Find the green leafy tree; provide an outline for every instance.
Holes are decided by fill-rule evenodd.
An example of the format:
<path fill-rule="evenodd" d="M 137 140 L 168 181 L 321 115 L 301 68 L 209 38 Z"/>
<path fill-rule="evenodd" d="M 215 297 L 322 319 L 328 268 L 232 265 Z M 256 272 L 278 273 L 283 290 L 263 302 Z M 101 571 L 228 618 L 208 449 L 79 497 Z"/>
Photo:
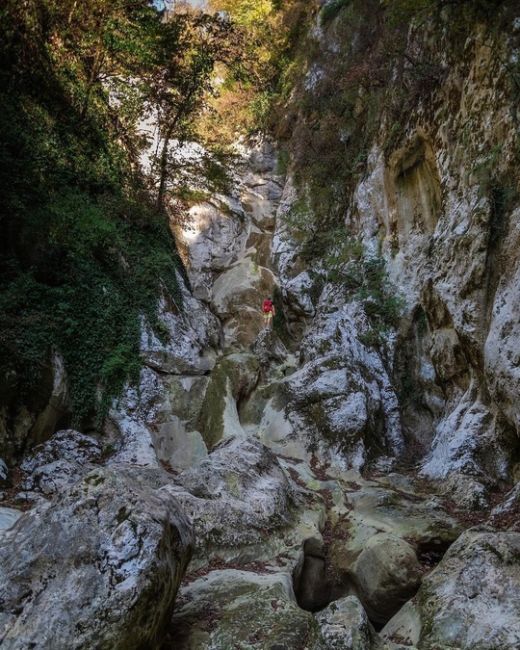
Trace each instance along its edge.
<path fill-rule="evenodd" d="M 142 144 L 137 127 L 138 120 L 153 104 L 161 116 L 162 136 L 181 139 L 189 132 L 190 121 L 203 104 L 214 60 L 225 53 L 226 24 L 220 17 L 170 16 L 168 20 L 146 0 L 5 0 L 0 6 L 0 190 L 2 205 L 0 215 L 0 399 L 4 407 L 38 393 L 53 348 L 62 354 L 70 382 L 73 413 L 76 425 L 99 422 L 111 400 L 129 378 L 135 379 L 140 368 L 139 341 L 141 319 L 144 315 L 161 337 L 164 333 L 156 311 L 159 297 L 166 291 L 182 307 L 177 278 L 182 269 L 167 222 L 150 195 L 137 163 Z"/>

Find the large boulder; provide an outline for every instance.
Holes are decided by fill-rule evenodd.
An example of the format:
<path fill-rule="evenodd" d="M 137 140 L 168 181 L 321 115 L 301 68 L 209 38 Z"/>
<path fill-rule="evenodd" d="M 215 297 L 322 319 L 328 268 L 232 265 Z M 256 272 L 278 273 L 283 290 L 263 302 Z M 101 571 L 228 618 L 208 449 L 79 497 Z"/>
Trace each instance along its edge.
<path fill-rule="evenodd" d="M 359 600 L 354 596 L 347 596 L 331 603 L 315 616 L 320 629 L 324 650 L 371 650 L 376 647 L 381 647 L 376 634 Z"/>
<path fill-rule="evenodd" d="M 426 577 L 416 597 L 386 625 L 382 633 L 385 638 L 405 642 L 422 650 L 436 650 L 440 648 L 463 650 L 509 650 L 520 647 L 520 532 L 493 532 L 489 527 L 466 531 L 450 549 L 436 569 Z"/>
<path fill-rule="evenodd" d="M 357 559 L 352 570 L 360 598 L 370 616 L 372 621 L 379 623 L 386 623 L 419 588 L 422 575 L 421 567 L 412 546 L 402 539 L 393 535 L 382 533 L 373 536 Z"/>
<path fill-rule="evenodd" d="M 222 443 L 199 465 L 183 472 L 174 479 L 178 485 L 170 485 L 165 488 L 174 494 L 192 521 L 196 539 L 196 547 L 192 564 L 193 569 L 204 567 L 214 560 L 251 562 L 266 559 L 273 560 L 276 552 L 273 548 L 277 533 L 293 522 L 297 497 L 295 489 L 283 471 L 277 458 L 269 449 L 256 440 L 243 440 L 231 439 Z"/>
<path fill-rule="evenodd" d="M 166 650 L 225 650 L 233 648 L 247 650 L 313 648 L 318 636 L 316 624 L 311 614 L 302 610 L 297 606 L 292 588 L 290 575 L 284 574 L 260 574 L 230 569 L 215 571 L 194 581 L 182 589 L 178 607 L 173 617 L 169 642 L 164 646 Z"/>
<path fill-rule="evenodd" d="M 102 456 L 102 448 L 100 442 L 94 438 L 74 430 L 68 429 L 56 433 L 50 440 L 36 448 L 33 453 L 22 462 L 21 468 L 25 475 L 22 485 L 22 491 L 38 492 L 48 496 L 58 492 L 78 481 Z"/>
<path fill-rule="evenodd" d="M 347 514 L 338 523 L 329 553 L 330 560 L 335 570 L 341 573 L 348 573 L 373 536 L 383 533 L 405 540 L 414 546 L 420 555 L 424 550 L 440 560 L 449 545 L 458 538 L 462 531 L 461 525 L 445 511 L 441 500 L 419 492 L 416 486 L 405 479 L 401 480 L 397 475 L 392 474 L 376 483 L 363 483 L 361 480 L 358 487 L 350 483 L 351 490 L 346 495 Z"/>
<path fill-rule="evenodd" d="M 105 648 L 125 650 L 156 647 L 159 635 L 172 610 L 177 590 L 190 556 L 192 537 L 188 522 L 169 493 L 159 488 L 163 478 L 155 472 L 148 475 L 120 467 L 115 469 L 99 468 L 91 472 L 81 481 L 61 494 L 51 503 L 43 503 L 25 515 L 1 538 L 0 546 L 0 644 L 8 650 L 35 648 L 58 650 Z"/>

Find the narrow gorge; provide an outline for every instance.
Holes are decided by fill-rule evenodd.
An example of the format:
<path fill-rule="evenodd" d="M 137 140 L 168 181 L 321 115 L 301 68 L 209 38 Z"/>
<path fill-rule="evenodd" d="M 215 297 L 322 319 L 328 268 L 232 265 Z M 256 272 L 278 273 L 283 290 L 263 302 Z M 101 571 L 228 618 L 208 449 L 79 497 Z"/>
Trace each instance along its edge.
<path fill-rule="evenodd" d="M 73 66 L 58 75 L 56 59 L 42 55 L 42 71 L 55 70 L 54 85 L 41 101 L 24 66 L 36 66 L 33 48 L 76 48 L 73 2 L 51 30 L 61 5 L 42 0 L 27 17 L 12 5 L 0 15 L 10 27 L 2 57 L 6 112 L 1 128 L 27 118 L 26 138 L 2 134 L 0 181 L 8 215 L 0 219 L 3 327 L 0 331 L 0 647 L 10 650 L 512 650 L 520 649 L 520 219 L 520 5 L 515 0 L 466 2 L 366 0 L 279 3 L 257 2 L 174 3 L 167 12 L 146 1 L 128 24 L 109 12 L 101 48 L 124 40 L 124 47 L 84 58 L 100 64 L 98 89 Z M 261 20 L 270 36 L 288 23 L 272 86 L 262 94 L 245 75 L 261 76 L 269 47 Z M 134 52 L 160 40 L 164 24 L 174 26 L 164 42 L 175 38 L 174 65 L 154 77 L 145 64 L 161 60 L 155 49 L 136 64 Z M 270 98 L 259 125 L 243 129 L 240 91 L 257 107 Z M 197 116 L 181 113 L 193 96 L 193 69 L 204 76 Z M 139 21 L 156 29 L 140 42 L 132 31 Z M 264 317 L 261 303 L 271 296 L 276 309 L 272 324 Z M 209 64 L 207 51 L 218 38 L 230 39 Z M 19 157 L 28 168 L 26 183 L 14 178 Z M 120 172 L 116 144 L 128 152 L 129 165 Z M 141 112 L 135 108 L 140 81 L 148 89 Z M 98 42 L 89 35 L 76 46 L 82 53 Z M 192 42 L 180 49 L 201 28 L 202 55 Z M 94 1 L 85 16 L 105 15 Z M 232 83 L 224 76 L 243 64 Z M 120 91 L 123 70 L 131 90 Z M 113 142 L 100 134 L 115 128 Z"/>

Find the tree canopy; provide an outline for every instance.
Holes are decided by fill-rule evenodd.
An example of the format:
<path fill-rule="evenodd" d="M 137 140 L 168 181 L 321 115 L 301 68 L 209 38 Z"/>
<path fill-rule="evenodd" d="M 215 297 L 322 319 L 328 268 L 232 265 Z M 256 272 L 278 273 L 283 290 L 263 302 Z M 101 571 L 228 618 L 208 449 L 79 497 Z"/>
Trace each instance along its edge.
<path fill-rule="evenodd" d="M 2 204 L 0 212 L 0 388 L 6 404 L 36 391 L 54 349 L 62 354 L 70 382 L 73 411 L 78 423 L 102 417 L 111 398 L 139 371 L 139 334 L 142 315 L 162 334 L 156 311 L 159 295 L 168 290 L 181 308 L 177 282 L 182 269 L 163 209 L 167 176 L 177 171 L 169 164 L 168 145 L 156 153 L 155 167 L 159 174 L 153 190 L 140 172 L 139 157 L 145 143 L 138 124 L 146 115 L 155 114 L 163 142 L 186 140 L 211 91 L 214 66 L 233 57 L 236 49 L 229 20 L 221 16 L 195 13 L 165 14 L 147 0 L 5 0 L 0 7 L 0 189 Z"/>

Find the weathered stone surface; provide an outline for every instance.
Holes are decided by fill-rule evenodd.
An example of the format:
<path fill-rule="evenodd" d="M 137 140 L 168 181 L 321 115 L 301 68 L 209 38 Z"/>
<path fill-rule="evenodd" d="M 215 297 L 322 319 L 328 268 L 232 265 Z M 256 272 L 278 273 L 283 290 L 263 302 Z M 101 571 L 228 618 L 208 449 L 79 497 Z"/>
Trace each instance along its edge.
<path fill-rule="evenodd" d="M 213 201 L 194 205 L 189 211 L 181 223 L 174 224 L 181 251 L 184 251 L 188 275 L 196 297 L 208 301 L 210 300 L 215 274 L 225 270 L 236 261 L 243 250 L 247 233 L 241 206 L 235 201 L 227 198 L 227 204 L 214 197 Z"/>
<path fill-rule="evenodd" d="M 320 630 L 324 650 L 371 650 L 377 646 L 376 634 L 368 619 L 367 615 L 358 599 L 354 596 L 349 596 L 333 602 L 315 616 Z"/>
<path fill-rule="evenodd" d="M 165 645 L 165 649 L 192 650 L 221 650 L 234 648 L 238 650 L 293 649 L 301 647 L 313 648 L 318 636 L 317 626 L 311 614 L 300 609 L 296 604 L 289 574 L 259 574 L 235 570 L 222 570 L 209 573 L 182 588 L 178 605 L 173 617 L 169 642 Z"/>
<path fill-rule="evenodd" d="M 438 424 L 436 432 L 431 444 L 431 450 L 424 462 L 421 473 L 430 478 L 445 480 L 444 489 L 455 499 L 459 505 L 467 509 L 478 509 L 486 506 L 489 487 L 497 477 L 507 478 L 507 460 L 504 450 L 497 439 L 497 428 L 496 419 L 490 411 L 474 394 L 474 390 L 470 389 L 450 414 Z"/>
<path fill-rule="evenodd" d="M 13 508 L 0 507 L 0 535 L 13 526 L 23 513 L 20 511 Z"/>
<path fill-rule="evenodd" d="M 5 462 L 0 457 L 0 487 L 4 487 L 8 484 L 9 480 L 9 471 L 7 466 Z"/>
<path fill-rule="evenodd" d="M 195 298 L 187 288 L 182 277 L 177 273 L 178 282 L 182 295 L 182 309 L 166 294 L 159 304 L 160 320 L 167 335 L 167 341 L 160 340 L 147 323 L 143 322 L 141 338 L 141 354 L 146 364 L 152 368 L 161 372 L 182 375 L 204 375 L 214 366 L 214 353 L 211 348 L 218 345 L 220 338 L 220 325 L 217 319 L 203 303 Z"/>
<path fill-rule="evenodd" d="M 400 608 L 404 603 L 416 593 L 421 582 L 422 572 L 413 547 L 405 541 L 395 536 L 385 533 L 381 533 L 371 537 L 352 568 L 352 572 L 360 599 L 372 620 L 379 623 L 386 623 Z"/>
<path fill-rule="evenodd" d="M 63 359 L 59 354 L 55 353 L 52 357 L 52 389 L 48 402 L 43 411 L 39 413 L 33 426 L 31 432 L 31 438 L 33 442 L 37 444 L 43 442 L 53 434 L 58 424 L 66 418 L 70 411 L 68 384 L 67 376 Z"/>
<path fill-rule="evenodd" d="M 67 376 L 61 354 L 53 353 L 46 364 L 37 370 L 38 384 L 35 390 L 20 402 L 19 379 L 14 371 L 0 378 L 0 447 L 6 461 L 18 457 L 33 446 L 46 440 L 53 434 L 58 426 L 66 426 L 70 415 L 70 405 Z"/>
<path fill-rule="evenodd" d="M 156 441 L 156 426 L 162 406 L 167 399 L 167 391 L 161 380 L 160 375 L 149 367 L 144 367 L 141 371 L 138 387 L 127 387 L 122 397 L 114 404 L 104 425 L 104 431 L 114 448 L 114 454 L 108 459 L 109 464 L 120 463 L 152 467 L 159 467 L 159 462 L 156 447 L 160 448 L 161 440 Z"/>
<path fill-rule="evenodd" d="M 381 454 L 398 455 L 403 448 L 397 396 L 380 356 L 361 342 L 360 335 L 368 326 L 366 320 L 356 304 L 343 304 L 339 296 L 330 295 L 322 297 L 321 309 L 306 332 L 301 344 L 302 367 L 286 381 L 293 399 L 289 408 L 302 416 L 315 440 L 322 438 L 343 453 L 348 467 L 360 468 Z"/>
<path fill-rule="evenodd" d="M 100 442 L 94 438 L 71 429 L 58 432 L 48 441 L 35 449 L 34 453 L 22 462 L 21 469 L 26 474 L 21 487 L 23 491 L 36 491 L 48 496 L 60 492 L 65 488 L 81 479 L 83 475 L 91 469 L 94 463 L 99 462 L 102 454 L 102 448 Z"/>
<path fill-rule="evenodd" d="M 33 647 L 56 650 L 103 648 L 125 649 L 155 647 L 162 627 L 171 613 L 177 589 L 189 559 L 192 541 L 190 528 L 174 499 L 165 491 L 155 489 L 127 469 L 95 469 L 81 481 L 55 498 L 54 502 L 42 504 L 22 517 L 2 538 L 0 544 L 0 635 L 2 647 L 15 650 Z"/>
<path fill-rule="evenodd" d="M 199 418 L 198 427 L 202 433 L 209 448 L 213 447 L 224 437 L 234 436 L 245 437 L 239 418 L 236 403 L 248 397 L 258 382 L 260 368 L 257 356 L 249 354 L 238 353 L 225 356 L 219 362 L 212 373 L 205 393 L 205 397 Z"/>
<path fill-rule="evenodd" d="M 520 343 L 518 331 L 519 319 L 517 307 L 520 299 L 520 267 L 517 257 L 518 246 L 520 242 L 520 230 L 519 226 L 520 208 L 516 207 L 509 217 L 511 227 L 504 245 L 504 257 L 509 261 L 500 278 L 494 298 L 490 324 L 484 348 L 486 377 L 491 394 L 515 427 L 520 426 L 520 410 L 517 397 L 520 384 L 520 376 L 518 351 Z"/>
<path fill-rule="evenodd" d="M 385 626 L 380 633 L 382 638 L 391 642 L 397 642 L 402 643 L 404 647 L 416 647 L 420 639 L 421 627 L 421 620 L 415 598 L 406 603 L 399 611 Z"/>
<path fill-rule="evenodd" d="M 269 536 L 275 537 L 275 532 L 287 526 L 292 520 L 296 497 L 294 489 L 271 451 L 257 441 L 232 439 L 222 443 L 197 467 L 184 471 L 175 479 L 177 486 L 170 485 L 164 488 L 172 492 L 193 524 L 197 544 L 192 567 L 205 566 L 213 557 L 230 559 L 240 557 L 251 562 L 259 559 L 260 551 L 259 546 L 265 544 L 264 552 L 271 553 Z"/>
<path fill-rule="evenodd" d="M 420 441 L 426 456 L 425 474 L 444 483 L 448 474 L 454 477 L 447 485 L 452 496 L 468 508 L 481 508 L 487 501 L 487 491 L 510 476 L 511 452 L 517 446 L 511 433 L 518 425 L 518 315 L 515 309 L 519 294 L 517 254 L 519 238 L 517 201 L 511 201 L 500 216 L 484 179 L 474 170 L 491 163 L 492 142 L 500 142 L 501 158 L 491 174 L 507 187 L 514 165 L 510 101 L 502 83 L 508 67 L 496 68 L 496 53 L 510 48 L 507 29 L 490 42 L 485 27 L 476 25 L 459 62 L 449 68 L 435 95 L 440 107 L 434 118 L 420 119 L 422 108 L 420 99 L 403 137 L 390 155 L 375 145 L 369 155 L 367 171 L 353 195 L 354 204 L 348 223 L 372 250 L 380 247 L 392 279 L 406 297 L 410 315 L 423 314 L 414 336 L 403 343 L 412 365 L 428 372 L 413 374 L 406 369 L 401 379 L 411 392 L 404 396 L 404 423 L 411 442 Z M 383 137 L 387 126 L 383 120 L 378 138 Z M 442 46 L 431 51 L 436 58 L 443 50 Z M 410 48 L 419 45 L 410 33 Z M 467 141 L 464 135 L 471 124 L 471 137 Z"/>
<path fill-rule="evenodd" d="M 489 519 L 489 523 L 494 526 L 499 526 L 502 530 L 504 528 L 520 532 L 520 483 L 517 483 L 505 497 L 503 501 L 492 509 Z"/>
<path fill-rule="evenodd" d="M 386 626 L 382 634 L 389 639 L 400 637 L 421 650 L 434 650 L 441 648 L 467 650 L 510 650 L 520 645 L 520 534 L 515 532 L 495 533 L 488 529 L 473 529 L 464 533 L 450 549 L 436 569 L 426 577 L 415 599 Z"/>
<path fill-rule="evenodd" d="M 462 530 L 460 524 L 445 512 L 441 500 L 417 493 L 417 488 L 405 478 L 395 474 L 381 480 L 387 485 L 364 481 L 359 477 L 346 481 L 349 491 L 344 495 L 345 513 L 338 512 L 333 531 L 328 557 L 330 567 L 344 585 L 351 586 L 355 578 L 356 561 L 371 545 L 387 537 L 395 541 L 398 547 L 403 544 L 412 567 L 417 565 L 410 552 L 410 544 L 419 556 L 424 552 L 439 560 L 451 543 L 457 539 Z M 384 584 L 381 594 L 392 589 L 392 576 L 385 577 L 381 574 Z M 377 572 L 379 564 L 368 562 L 368 570 Z M 393 567 L 397 570 L 396 579 L 399 584 L 399 567 Z"/>
<path fill-rule="evenodd" d="M 227 323 L 225 330 L 226 344 L 237 343 L 245 347 L 253 343 L 263 325 L 262 302 L 267 297 L 272 296 L 276 282 L 275 277 L 271 270 L 258 265 L 256 261 L 249 257 L 244 257 L 226 271 L 217 277 L 213 285 L 212 307 L 221 319 L 232 322 Z M 247 321 L 243 320 L 245 312 L 249 314 Z"/>

